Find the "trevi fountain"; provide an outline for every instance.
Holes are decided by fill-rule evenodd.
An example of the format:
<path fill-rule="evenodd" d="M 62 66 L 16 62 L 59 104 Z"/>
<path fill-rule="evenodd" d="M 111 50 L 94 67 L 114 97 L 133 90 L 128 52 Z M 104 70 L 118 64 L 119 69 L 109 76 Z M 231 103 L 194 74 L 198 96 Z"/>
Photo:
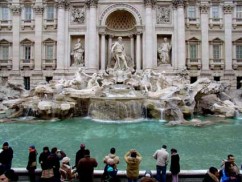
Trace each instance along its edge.
<path fill-rule="evenodd" d="M 154 69 L 136 70 L 131 58 L 125 54 L 125 48 L 122 43 L 122 36 L 113 44 L 111 50 L 113 57 L 107 66 L 106 70 L 90 74 L 86 72 L 85 67 L 79 66 L 73 78 L 69 79 L 52 80 L 48 83 L 43 81 L 29 91 L 24 90 L 21 83 L 10 81 L 0 88 L 0 116 L 2 141 L 8 140 L 15 149 L 14 165 L 20 167 L 26 166 L 23 162 L 27 152 L 25 148 L 34 143 L 40 151 L 43 146 L 57 146 L 65 151 L 71 157 L 73 165 L 75 153 L 82 141 L 91 150 L 91 154 L 99 160 L 99 169 L 103 169 L 102 160 L 103 156 L 108 152 L 110 147 L 115 146 L 121 159 L 125 152 L 131 148 L 137 148 L 143 155 L 142 169 L 151 169 L 155 168 L 155 161 L 151 162 L 153 152 L 163 144 L 167 144 L 169 148 L 173 147 L 177 148 L 181 156 L 182 169 L 205 169 L 212 165 L 219 166 L 221 161 L 229 152 L 237 156 L 241 155 L 239 146 L 242 146 L 240 133 L 242 126 L 239 116 L 242 110 L 241 90 L 231 91 L 229 83 L 212 81 L 205 77 L 199 79 L 190 85 L 187 70 L 183 70 L 175 75 L 170 75 L 164 71 L 160 72 Z M 161 62 L 167 62 L 170 56 L 163 50 L 158 50 Z M 82 53 L 74 53 L 75 64 L 81 63 Z M 120 169 L 125 169 L 123 160 L 120 165 Z M 169 50 L 169 44 L 163 48 Z"/>

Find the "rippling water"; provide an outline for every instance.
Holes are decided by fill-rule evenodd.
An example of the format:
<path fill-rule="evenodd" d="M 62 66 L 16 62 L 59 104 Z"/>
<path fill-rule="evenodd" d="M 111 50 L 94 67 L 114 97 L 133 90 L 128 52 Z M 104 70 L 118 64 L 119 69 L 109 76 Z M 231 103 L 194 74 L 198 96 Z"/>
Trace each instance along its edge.
<path fill-rule="evenodd" d="M 87 148 L 91 150 L 91 156 L 96 158 L 99 164 L 98 169 L 103 169 L 104 166 L 102 161 L 104 156 L 108 153 L 111 147 L 115 147 L 121 161 L 118 168 L 124 170 L 126 166 L 123 157 L 126 151 L 132 148 L 136 149 L 142 154 L 143 158 L 141 165 L 141 169 L 155 169 L 155 161 L 152 157 L 155 150 L 159 148 L 165 143 L 168 147 L 168 152 L 172 148 L 176 148 L 180 154 L 181 162 L 181 169 L 207 169 L 211 166 L 219 167 L 222 159 L 225 159 L 227 155 L 231 153 L 235 155 L 238 165 L 242 164 L 242 120 L 239 119 L 229 120 L 227 124 L 219 124 L 203 127 L 181 126 L 166 126 L 164 122 L 147 120 L 135 122 L 101 122 L 88 119 L 76 118 L 60 121 L 36 121 L 33 123 L 22 120 L 16 122 L 0 124 L 0 142 L 8 141 L 14 150 L 13 167 L 26 167 L 28 156 L 28 145 L 35 144 L 39 154 L 42 150 L 43 146 L 47 145 L 51 148 L 56 146 L 64 151 L 71 159 L 71 164 L 74 165 L 75 155 L 76 151 L 79 149 L 80 143 L 85 143 Z"/>

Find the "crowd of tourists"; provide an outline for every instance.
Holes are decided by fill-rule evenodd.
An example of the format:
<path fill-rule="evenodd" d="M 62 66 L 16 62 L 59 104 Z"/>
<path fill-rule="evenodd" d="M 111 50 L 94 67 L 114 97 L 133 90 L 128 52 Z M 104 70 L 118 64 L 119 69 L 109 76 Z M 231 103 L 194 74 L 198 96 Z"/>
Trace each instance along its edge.
<path fill-rule="evenodd" d="M 26 168 L 28 172 L 30 182 L 36 182 L 36 173 L 37 163 L 39 163 L 41 168 L 41 173 L 40 182 L 52 182 L 73 181 L 79 179 L 80 182 L 93 182 L 93 178 L 94 168 L 98 166 L 98 163 L 96 159 L 90 156 L 90 150 L 86 149 L 85 144 L 81 144 L 80 149 L 76 152 L 75 165 L 73 166 L 70 165 L 70 158 L 62 151 L 55 147 L 50 150 L 49 147 L 45 146 L 39 156 L 34 145 L 29 146 L 29 151 L 28 160 Z M 178 182 L 178 178 L 180 170 L 180 160 L 179 155 L 176 149 L 172 148 L 169 155 L 167 150 L 167 146 L 163 144 L 162 148 L 155 151 L 153 156 L 156 161 L 156 175 L 153 175 L 150 170 L 145 171 L 144 176 L 140 177 L 139 171 L 140 171 L 139 167 L 142 160 L 142 156 L 137 150 L 133 149 L 129 150 L 124 156 L 124 159 L 127 165 L 126 169 L 127 181 L 130 182 L 166 182 L 166 173 L 169 160 L 170 164 L 170 170 L 172 178 L 172 182 Z M 235 157 L 231 154 L 229 154 L 226 160 L 223 160 L 220 170 L 214 167 L 210 167 L 203 180 L 203 182 L 239 182 L 240 180 L 239 169 L 235 162 Z M 7 182 L 18 181 L 18 176 L 12 168 L 13 150 L 9 145 L 8 142 L 4 142 L 0 154 L 0 182 Z M 103 182 L 119 182 L 119 179 L 117 175 L 120 159 L 116 154 L 116 149 L 111 147 L 110 152 L 103 160 L 105 165 L 101 180 Z"/>

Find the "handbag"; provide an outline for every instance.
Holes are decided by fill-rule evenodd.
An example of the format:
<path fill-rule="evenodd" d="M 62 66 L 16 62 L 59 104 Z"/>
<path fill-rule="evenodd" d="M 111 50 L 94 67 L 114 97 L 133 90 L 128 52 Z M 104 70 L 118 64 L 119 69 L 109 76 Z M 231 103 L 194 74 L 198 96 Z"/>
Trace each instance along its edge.
<path fill-rule="evenodd" d="M 32 162 L 30 167 L 36 167 L 37 163 L 36 161 L 34 162 Z"/>
<path fill-rule="evenodd" d="M 49 169 L 42 170 L 42 173 L 41 178 L 50 178 L 54 176 L 53 168 Z"/>

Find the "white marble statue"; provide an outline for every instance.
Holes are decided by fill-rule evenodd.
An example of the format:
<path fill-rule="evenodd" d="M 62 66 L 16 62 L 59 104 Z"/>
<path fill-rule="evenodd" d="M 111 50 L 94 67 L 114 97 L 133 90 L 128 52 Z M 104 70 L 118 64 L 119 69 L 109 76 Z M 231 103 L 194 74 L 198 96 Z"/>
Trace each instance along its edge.
<path fill-rule="evenodd" d="M 72 54 L 74 58 L 74 62 L 73 65 L 79 65 L 84 63 L 84 57 L 83 59 L 84 49 L 82 47 L 81 41 L 78 37 L 77 42 L 74 46 L 73 49 Z"/>
<path fill-rule="evenodd" d="M 129 68 L 127 64 L 126 55 L 124 46 L 122 42 L 122 37 L 118 37 L 118 41 L 117 41 L 112 45 L 111 49 L 111 53 L 112 53 L 115 60 L 116 61 L 114 66 L 114 70 L 127 70 Z"/>
<path fill-rule="evenodd" d="M 170 58 L 169 53 L 171 49 L 171 46 L 166 37 L 164 39 L 164 43 L 163 41 L 158 49 L 159 58 L 161 62 L 161 64 L 169 64 L 170 62 Z"/>

